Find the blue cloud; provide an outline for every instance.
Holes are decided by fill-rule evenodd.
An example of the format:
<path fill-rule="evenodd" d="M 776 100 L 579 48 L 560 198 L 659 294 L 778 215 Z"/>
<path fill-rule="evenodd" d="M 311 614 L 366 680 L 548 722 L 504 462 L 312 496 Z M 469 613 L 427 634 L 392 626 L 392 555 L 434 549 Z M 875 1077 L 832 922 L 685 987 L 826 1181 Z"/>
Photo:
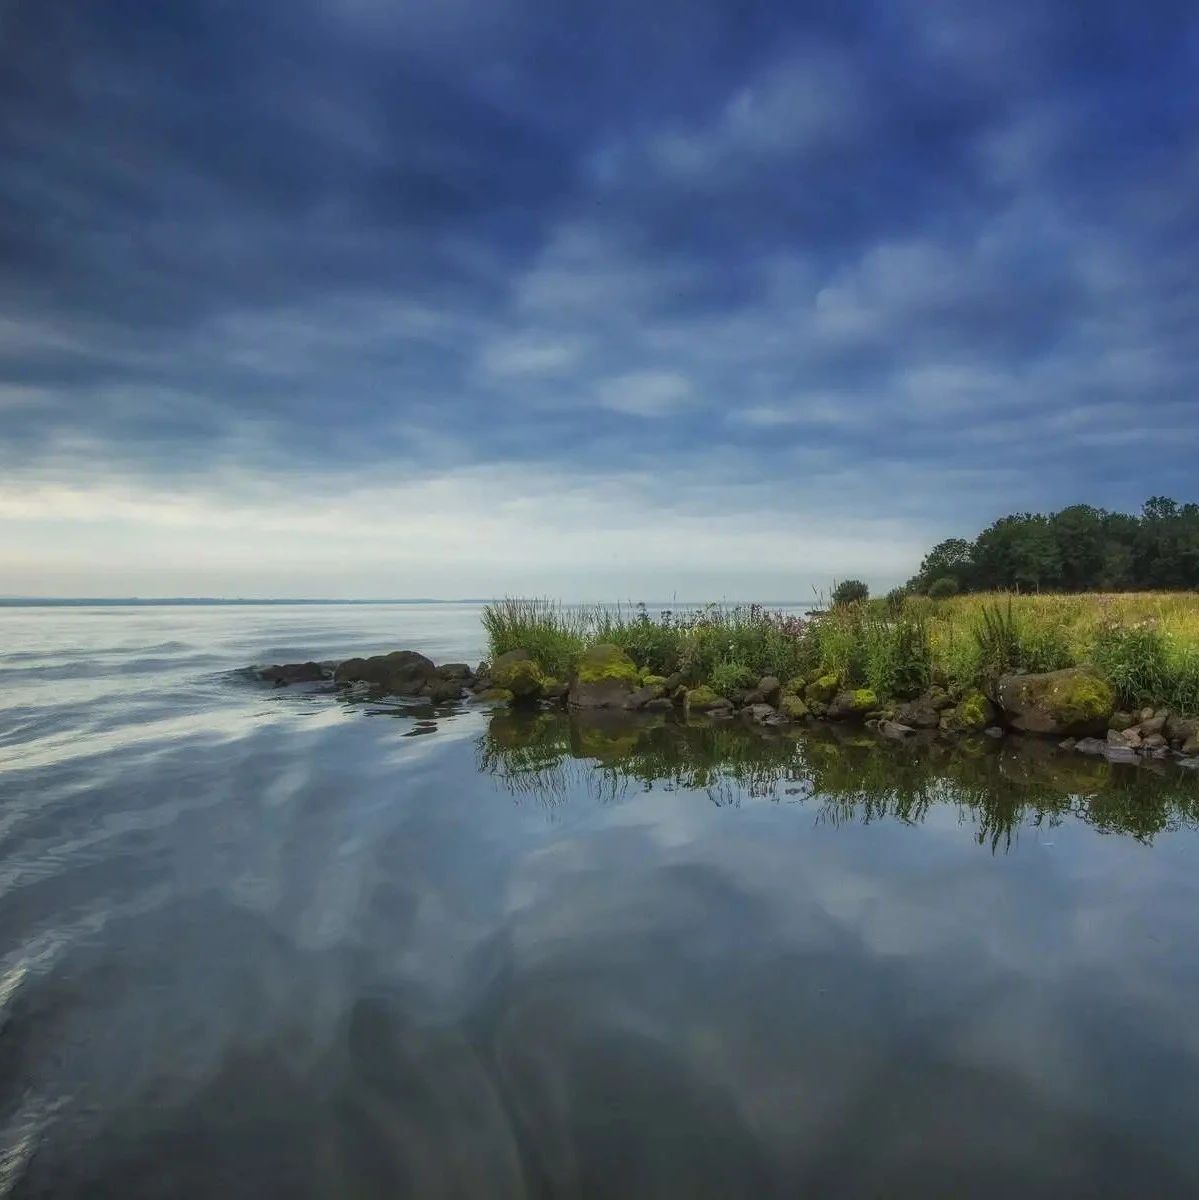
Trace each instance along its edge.
<path fill-rule="evenodd" d="M 594 483 L 634 472 L 668 509 L 701 472 L 726 512 L 752 517 L 763 498 L 802 517 L 901 515 L 920 536 L 963 531 L 1006 510 L 1083 500 L 1120 507 L 1159 491 L 1194 492 L 1199 310 L 1199 29 L 1193 5 L 1160 0 L 1138 6 L 975 2 L 562 4 L 457 0 L 427 7 L 354 0 L 236 5 L 207 0 L 149 7 L 125 2 L 11 5 L 0 18 L 0 466 L 24 484 L 79 480 L 85 471 L 151 486 L 236 472 L 268 479 L 394 472 L 407 481 L 473 466 L 567 473 Z"/>

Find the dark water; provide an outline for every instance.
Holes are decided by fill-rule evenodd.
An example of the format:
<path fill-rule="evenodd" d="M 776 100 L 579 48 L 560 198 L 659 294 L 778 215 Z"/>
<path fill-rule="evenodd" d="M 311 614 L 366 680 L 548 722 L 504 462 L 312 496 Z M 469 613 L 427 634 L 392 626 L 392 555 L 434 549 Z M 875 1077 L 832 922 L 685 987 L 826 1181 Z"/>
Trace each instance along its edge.
<path fill-rule="evenodd" d="M 953 756 L 865 742 L 761 737 L 709 726 L 591 724 L 467 710 L 389 710 L 254 686 L 231 671 L 244 663 L 415 645 L 444 660 L 479 656 L 478 613 L 464 606 L 386 608 L 5 610 L 0 613 L 0 1195 L 106 1197 L 915 1196 L 1188 1196 L 1198 1194 L 1199 1040 L 1199 784 L 1191 777 L 989 745 Z"/>

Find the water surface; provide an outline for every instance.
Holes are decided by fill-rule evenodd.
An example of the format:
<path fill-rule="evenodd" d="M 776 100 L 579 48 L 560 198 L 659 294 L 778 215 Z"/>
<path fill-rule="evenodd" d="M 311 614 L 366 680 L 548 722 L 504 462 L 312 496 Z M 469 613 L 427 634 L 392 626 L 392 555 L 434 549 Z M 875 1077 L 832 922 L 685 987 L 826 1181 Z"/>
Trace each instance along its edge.
<path fill-rule="evenodd" d="M 765 737 L 699 724 L 584 722 L 471 709 L 344 705 L 331 696 L 259 687 L 236 672 L 242 664 L 416 647 L 440 660 L 481 656 L 477 608 L 431 605 L 370 606 L 0 609 L 0 1195 L 105 1197 L 314 1196 L 1176 1196 L 1199 1192 L 1193 1132 L 1199 1111 L 1199 853 L 1196 781 L 1182 774 L 985 745 L 956 755 L 853 739 Z"/>

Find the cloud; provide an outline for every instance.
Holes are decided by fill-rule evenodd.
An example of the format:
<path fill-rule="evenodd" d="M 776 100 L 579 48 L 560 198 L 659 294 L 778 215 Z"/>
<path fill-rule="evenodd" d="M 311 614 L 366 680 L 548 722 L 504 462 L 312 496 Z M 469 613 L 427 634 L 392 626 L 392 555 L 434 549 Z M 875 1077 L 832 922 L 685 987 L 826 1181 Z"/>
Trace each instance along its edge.
<path fill-rule="evenodd" d="M 1079 501 L 1133 507 L 1151 492 L 1193 493 L 1199 228 L 1188 202 L 1199 182 L 1199 113 L 1191 84 L 1194 11 L 1168 0 L 1139 14 L 1136 39 L 1117 5 L 1097 4 L 1084 32 L 1065 9 L 956 0 L 865 7 L 704 1 L 646 12 L 629 3 L 397 6 L 362 0 L 261 7 L 251 18 L 227 5 L 195 0 L 124 20 L 119 6 L 20 5 L 6 13 L 0 144 L 0 469 L 20 496 L 2 565 L 30 574 L 46 525 L 29 505 L 38 497 L 60 543 L 87 559 L 88 493 L 122 530 L 112 561 L 151 560 L 176 489 L 196 512 L 215 513 L 256 479 L 263 492 L 237 509 L 248 547 L 267 545 L 281 519 L 271 495 L 301 509 L 316 482 L 341 521 L 374 529 L 365 481 L 389 480 L 376 502 L 420 513 L 446 557 L 475 562 L 494 505 L 541 523 L 549 506 L 578 523 L 560 542 L 534 532 L 510 547 L 531 577 L 605 528 L 631 542 L 651 524 L 669 531 L 672 570 L 748 569 L 737 544 L 782 557 L 786 541 L 754 542 L 774 510 L 796 528 L 853 534 L 861 573 L 908 574 L 925 539 L 973 530 L 1003 512 Z M 364 541 L 324 523 L 305 533 L 315 561 L 375 560 Z M 491 500 L 459 506 L 438 482 L 490 478 Z M 638 497 L 612 526 L 601 524 L 599 497 Z M 203 518 L 174 528 L 217 555 Z M 543 481 L 589 503 L 556 502 Z M 719 522 L 694 517 L 718 498 Z M 814 561 L 835 559 L 811 533 Z M 884 546 L 911 547 L 906 568 Z"/>

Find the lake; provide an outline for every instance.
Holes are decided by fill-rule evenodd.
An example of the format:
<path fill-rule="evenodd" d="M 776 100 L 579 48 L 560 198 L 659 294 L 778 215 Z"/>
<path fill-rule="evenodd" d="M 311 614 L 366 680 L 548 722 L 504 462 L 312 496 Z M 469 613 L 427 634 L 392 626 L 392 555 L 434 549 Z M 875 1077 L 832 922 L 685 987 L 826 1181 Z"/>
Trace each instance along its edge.
<path fill-rule="evenodd" d="M 1172 768 L 1124 767 L 1008 744 L 968 752 L 893 746 L 850 734 L 778 736 L 663 719 L 615 723 L 452 707 L 344 704 L 334 696 L 263 687 L 238 670 L 248 664 L 415 648 L 442 662 L 483 657 L 477 605 L 385 605 L 0 608 L 0 1196 L 41 1197 L 1063 1197 L 1199 1195 L 1199 1019 L 1199 781 Z"/>

